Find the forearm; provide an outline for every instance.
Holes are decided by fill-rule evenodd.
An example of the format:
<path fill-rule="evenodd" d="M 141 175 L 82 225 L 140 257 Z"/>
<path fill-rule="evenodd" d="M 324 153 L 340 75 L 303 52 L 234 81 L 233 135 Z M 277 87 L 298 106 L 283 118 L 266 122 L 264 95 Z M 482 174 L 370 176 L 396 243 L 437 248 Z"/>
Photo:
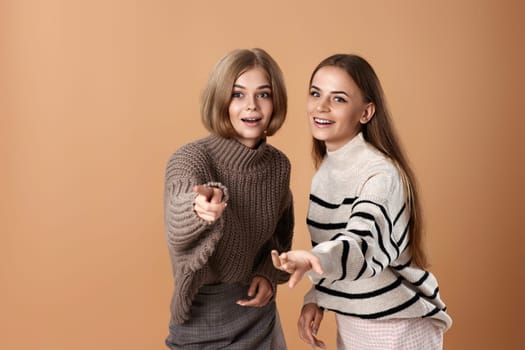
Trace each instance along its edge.
<path fill-rule="evenodd" d="M 201 240 L 203 235 L 207 232 L 217 230 L 222 224 L 222 218 L 212 223 L 204 220 L 197 215 L 194 210 L 194 201 L 197 195 L 193 190 L 193 186 L 198 182 L 185 179 L 170 182 L 166 185 L 165 212 L 165 226 L 167 239 L 170 249 L 177 251 L 183 251 L 187 248 L 192 246 L 196 240 Z M 210 182 L 205 185 L 221 188 L 225 194 L 224 200 L 227 200 L 227 190 L 219 183 Z"/>

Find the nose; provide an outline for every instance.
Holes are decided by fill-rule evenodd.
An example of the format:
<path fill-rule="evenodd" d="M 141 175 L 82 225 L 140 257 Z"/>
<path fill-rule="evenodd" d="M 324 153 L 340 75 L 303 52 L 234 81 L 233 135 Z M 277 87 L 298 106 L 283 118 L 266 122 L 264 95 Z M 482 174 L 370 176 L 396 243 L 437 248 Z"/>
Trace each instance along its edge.
<path fill-rule="evenodd" d="M 257 108 L 256 100 L 256 96 L 252 96 L 254 95 L 247 97 L 247 110 L 256 110 Z"/>
<path fill-rule="evenodd" d="M 329 111 L 329 107 L 327 102 L 326 99 L 321 98 L 321 99 L 318 100 L 316 107 L 316 111 L 319 112 L 325 112 Z"/>

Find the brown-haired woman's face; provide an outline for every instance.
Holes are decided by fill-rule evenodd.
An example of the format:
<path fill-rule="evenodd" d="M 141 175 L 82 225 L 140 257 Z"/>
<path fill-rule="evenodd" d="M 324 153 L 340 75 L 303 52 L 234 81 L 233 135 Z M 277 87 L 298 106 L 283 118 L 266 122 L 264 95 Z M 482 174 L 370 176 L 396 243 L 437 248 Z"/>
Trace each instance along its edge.
<path fill-rule="evenodd" d="M 229 106 L 229 115 L 231 123 L 237 135 L 235 138 L 240 142 L 251 148 L 255 147 L 259 142 L 268 126 L 273 112 L 273 105 L 271 84 L 265 71 L 259 67 L 254 67 L 241 74 L 235 81 Z"/>
<path fill-rule="evenodd" d="M 313 77 L 309 92 L 309 96 L 307 102 L 307 114 L 312 135 L 316 139 L 324 142 L 328 151 L 332 151 L 341 147 L 347 143 L 356 135 L 360 132 L 362 123 L 367 123 L 373 113 L 370 109 L 374 105 L 365 102 L 362 92 L 351 77 L 344 69 L 333 66 L 326 66 L 319 69 Z"/>

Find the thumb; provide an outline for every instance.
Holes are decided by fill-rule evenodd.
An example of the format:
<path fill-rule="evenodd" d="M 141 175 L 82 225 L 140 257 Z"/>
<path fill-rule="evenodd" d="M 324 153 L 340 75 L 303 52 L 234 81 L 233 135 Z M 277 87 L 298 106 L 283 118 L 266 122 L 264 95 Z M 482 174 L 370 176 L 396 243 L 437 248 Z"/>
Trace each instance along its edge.
<path fill-rule="evenodd" d="M 211 201 L 210 200 L 213 194 L 213 188 L 203 185 L 196 185 L 193 187 L 193 191 L 205 197 L 207 201 Z"/>
<path fill-rule="evenodd" d="M 279 258 L 279 254 L 277 250 L 272 250 L 271 253 L 272 262 L 275 268 L 280 268 L 281 266 L 281 262 Z"/>
<path fill-rule="evenodd" d="M 255 294 L 258 286 L 258 282 L 257 284 L 256 280 L 253 280 L 251 284 L 247 293 L 247 294 L 249 297 L 253 297 Z"/>
<path fill-rule="evenodd" d="M 312 324 L 312 328 L 314 332 L 314 335 L 317 335 L 317 333 L 320 327 L 321 322 L 323 318 L 323 312 L 316 312 Z"/>
<path fill-rule="evenodd" d="M 318 274 L 323 274 L 323 271 L 319 260 L 318 258 L 316 259 L 312 259 L 311 262 L 311 266 L 312 270 Z"/>
<path fill-rule="evenodd" d="M 221 202 L 223 197 L 223 193 L 221 189 L 217 188 L 211 188 L 212 192 L 210 202 L 213 203 L 217 204 Z"/>

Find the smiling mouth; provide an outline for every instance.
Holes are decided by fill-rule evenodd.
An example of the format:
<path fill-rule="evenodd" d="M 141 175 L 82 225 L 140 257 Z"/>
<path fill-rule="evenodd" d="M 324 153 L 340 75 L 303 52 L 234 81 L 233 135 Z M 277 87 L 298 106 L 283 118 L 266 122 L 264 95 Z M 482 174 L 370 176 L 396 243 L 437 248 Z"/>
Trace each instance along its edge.
<path fill-rule="evenodd" d="M 258 122 L 262 120 L 262 118 L 255 117 L 251 117 L 249 118 L 241 118 L 241 121 L 249 123 L 254 123 Z"/>
<path fill-rule="evenodd" d="M 334 124 L 334 122 L 330 120 L 316 117 L 313 118 L 315 124 L 323 125 L 327 125 Z"/>

